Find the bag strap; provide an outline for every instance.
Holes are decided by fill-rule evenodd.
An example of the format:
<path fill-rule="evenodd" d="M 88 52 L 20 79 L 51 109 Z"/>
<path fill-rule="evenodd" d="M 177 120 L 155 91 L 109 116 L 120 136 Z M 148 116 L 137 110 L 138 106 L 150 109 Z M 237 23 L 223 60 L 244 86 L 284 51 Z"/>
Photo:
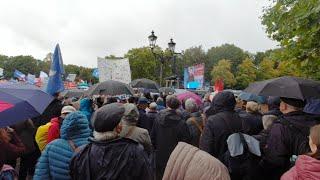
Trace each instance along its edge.
<path fill-rule="evenodd" d="M 82 146 L 76 147 L 76 146 L 72 140 L 68 140 L 68 142 L 73 152 L 77 153 L 81 150 L 80 147 Z"/>
<path fill-rule="evenodd" d="M 244 151 L 249 152 L 249 148 L 247 143 L 243 134 L 239 132 L 238 135 L 239 133 L 240 139 L 241 140 L 244 150 Z"/>
<path fill-rule="evenodd" d="M 203 130 L 203 126 L 201 125 L 197 122 L 195 117 L 191 117 L 190 119 L 191 123 L 197 127 L 201 134 L 202 134 Z"/>

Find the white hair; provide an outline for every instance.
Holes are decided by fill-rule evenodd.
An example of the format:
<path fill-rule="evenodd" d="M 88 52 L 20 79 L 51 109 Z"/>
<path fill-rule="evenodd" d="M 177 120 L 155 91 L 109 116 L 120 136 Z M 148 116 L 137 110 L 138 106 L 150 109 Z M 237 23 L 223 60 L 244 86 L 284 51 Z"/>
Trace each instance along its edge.
<path fill-rule="evenodd" d="M 273 115 L 264 115 L 262 118 L 263 125 L 264 129 L 269 129 L 273 123 L 277 118 L 277 116 Z"/>
<path fill-rule="evenodd" d="M 190 98 L 186 100 L 185 103 L 185 110 L 191 113 L 198 111 L 198 107 L 194 99 Z"/>

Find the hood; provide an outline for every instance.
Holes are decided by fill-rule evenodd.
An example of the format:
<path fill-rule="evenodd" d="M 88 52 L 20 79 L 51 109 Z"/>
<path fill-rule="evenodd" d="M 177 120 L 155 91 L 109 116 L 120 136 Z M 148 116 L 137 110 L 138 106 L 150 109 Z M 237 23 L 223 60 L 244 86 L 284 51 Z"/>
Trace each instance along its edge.
<path fill-rule="evenodd" d="M 226 111 L 234 111 L 235 106 L 236 102 L 235 98 L 232 92 L 224 91 L 219 93 L 214 97 L 213 102 L 214 111 L 217 112 L 215 113 Z"/>
<path fill-rule="evenodd" d="M 91 113 L 93 112 L 91 100 L 87 98 L 83 98 L 85 99 L 80 100 L 80 109 L 78 110 L 87 112 Z"/>
<path fill-rule="evenodd" d="M 177 110 L 172 110 L 166 109 L 162 111 L 159 114 L 160 118 L 159 119 L 159 123 L 161 126 L 168 127 L 177 125 L 180 121 L 181 120 L 182 120 L 181 116 L 175 111 Z"/>
<path fill-rule="evenodd" d="M 78 112 L 74 112 L 67 115 L 62 124 L 60 131 L 60 135 L 62 139 L 67 139 L 65 140 L 72 139 L 70 140 L 74 139 L 81 138 L 86 136 L 89 137 L 91 132 L 89 128 L 89 124 L 87 119 L 85 115 L 84 115 L 80 112 L 76 111 Z"/>
<path fill-rule="evenodd" d="M 320 161 L 316 159 L 306 155 L 302 155 L 300 156 L 299 156 L 296 162 L 296 166 L 297 174 L 299 175 L 299 179 L 320 179 Z"/>
<path fill-rule="evenodd" d="M 199 112 L 192 112 L 194 113 L 190 113 L 190 117 L 201 117 L 201 113 Z"/>

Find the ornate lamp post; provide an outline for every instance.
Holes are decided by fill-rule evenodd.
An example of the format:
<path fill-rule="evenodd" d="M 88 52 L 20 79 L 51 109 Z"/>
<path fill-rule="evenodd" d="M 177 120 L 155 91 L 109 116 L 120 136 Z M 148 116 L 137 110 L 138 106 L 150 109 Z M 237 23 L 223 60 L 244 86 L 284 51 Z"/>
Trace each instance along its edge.
<path fill-rule="evenodd" d="M 163 55 L 165 54 L 163 52 L 162 50 L 160 53 L 155 52 L 156 43 L 157 37 L 154 33 L 152 30 L 151 35 L 148 36 L 149 44 L 151 50 L 156 59 L 159 59 L 160 61 L 160 83 L 159 81 L 160 86 L 162 85 L 163 73 L 163 69 L 164 63 L 168 60 L 173 59 L 173 72 L 175 76 L 176 74 L 176 54 L 182 54 L 180 53 L 175 53 L 175 47 L 176 43 L 172 40 L 174 39 L 170 39 L 170 41 L 168 44 L 168 49 L 170 50 L 171 54 L 172 55 L 168 57 Z"/>

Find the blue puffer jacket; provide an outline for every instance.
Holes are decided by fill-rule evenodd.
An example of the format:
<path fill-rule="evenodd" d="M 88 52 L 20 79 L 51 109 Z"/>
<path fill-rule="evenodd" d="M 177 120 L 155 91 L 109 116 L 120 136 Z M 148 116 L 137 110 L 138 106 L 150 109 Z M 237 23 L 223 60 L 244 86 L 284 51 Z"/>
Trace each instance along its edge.
<path fill-rule="evenodd" d="M 88 143 L 88 138 L 90 135 L 90 131 L 87 118 L 80 112 L 75 112 L 66 116 L 62 124 L 60 131 L 60 139 L 57 139 L 48 144 L 42 154 L 38 161 L 33 180 L 53 179 L 57 179 L 62 180 L 67 179 L 71 179 L 69 175 L 69 164 L 74 153 L 71 147 L 68 142 L 68 140 L 72 140 L 76 147 L 84 145 Z"/>
<path fill-rule="evenodd" d="M 89 126 L 90 124 L 90 122 L 93 111 L 92 106 L 92 104 L 90 100 L 91 99 L 85 98 L 81 100 L 80 101 L 80 107 L 79 111 L 81 111 L 87 118 L 89 122 Z"/>

